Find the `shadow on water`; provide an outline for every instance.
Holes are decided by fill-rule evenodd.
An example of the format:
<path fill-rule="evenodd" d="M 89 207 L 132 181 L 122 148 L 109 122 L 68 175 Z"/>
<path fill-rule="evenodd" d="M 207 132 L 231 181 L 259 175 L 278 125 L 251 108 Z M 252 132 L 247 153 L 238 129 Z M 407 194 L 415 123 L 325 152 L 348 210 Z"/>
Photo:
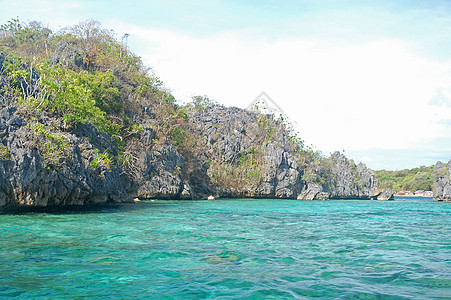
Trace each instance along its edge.
<path fill-rule="evenodd" d="M 165 200 L 157 200 L 155 201 L 147 200 L 135 203 L 134 202 L 120 203 L 114 203 L 96 204 L 82 205 L 60 206 L 38 207 L 9 207 L 0 211 L 0 215 L 20 215 L 40 213 L 53 214 L 57 215 L 61 214 L 81 214 L 104 213 L 108 213 L 127 212 L 140 210 L 156 206 L 165 206 L 174 205 L 173 201 Z"/>

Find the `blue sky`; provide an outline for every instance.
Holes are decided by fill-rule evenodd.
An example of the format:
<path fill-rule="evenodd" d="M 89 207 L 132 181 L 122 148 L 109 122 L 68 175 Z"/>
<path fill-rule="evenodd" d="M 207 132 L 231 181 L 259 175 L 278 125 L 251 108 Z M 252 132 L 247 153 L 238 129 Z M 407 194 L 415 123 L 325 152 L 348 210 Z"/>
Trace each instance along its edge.
<path fill-rule="evenodd" d="M 451 157 L 451 1 L 434 0 L 360 1 L 305 0 L 267 1 L 206 0 L 188 1 L 104 1 L 0 0 L 0 24 L 18 16 L 23 21 L 38 20 L 56 30 L 90 18 L 100 21 L 104 27 L 113 29 L 119 38 L 125 33 L 131 34 L 128 41 L 130 49 L 142 57 L 180 101 L 188 101 L 192 95 L 205 94 L 226 105 L 245 107 L 264 90 L 288 114 L 307 143 L 326 153 L 336 150 L 345 150 L 346 155 L 375 169 L 399 169 L 434 164 L 437 160 L 448 161 Z"/>

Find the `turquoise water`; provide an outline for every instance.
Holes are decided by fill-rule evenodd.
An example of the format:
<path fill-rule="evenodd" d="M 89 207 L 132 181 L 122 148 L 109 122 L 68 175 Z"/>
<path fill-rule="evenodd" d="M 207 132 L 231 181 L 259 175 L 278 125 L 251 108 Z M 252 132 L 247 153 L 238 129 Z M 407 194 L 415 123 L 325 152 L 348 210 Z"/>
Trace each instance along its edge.
<path fill-rule="evenodd" d="M 86 210 L 81 212 L 49 213 L 30 213 L 18 215 L 0 215 L 1 237 L 0 260 L 0 297 L 65 299 L 70 298 L 99 299 L 103 298 L 124 299 L 299 299 L 307 298 L 390 299 L 451 299 L 451 204 L 418 199 L 392 202 L 368 201 L 301 201 L 263 200 L 172 201 L 145 202 Z"/>

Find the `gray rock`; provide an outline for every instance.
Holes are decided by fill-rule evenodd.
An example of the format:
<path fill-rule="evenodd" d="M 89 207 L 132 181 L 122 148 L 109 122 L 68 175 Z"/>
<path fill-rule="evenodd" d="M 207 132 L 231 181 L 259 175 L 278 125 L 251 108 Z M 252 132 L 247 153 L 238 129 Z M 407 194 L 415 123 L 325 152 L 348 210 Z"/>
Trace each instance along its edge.
<path fill-rule="evenodd" d="M 18 115 L 16 107 L 7 107 L 0 110 L 0 123 L 2 150 L 0 165 L 0 205 L 7 208 L 28 207 L 67 206 L 92 204 L 123 201 L 128 201 L 127 195 L 122 185 L 121 169 L 114 165 L 109 168 L 104 167 L 90 168 L 90 164 L 99 154 L 92 149 L 97 149 L 93 144 L 102 144 L 108 148 L 108 142 L 95 130 L 91 131 L 88 136 L 80 137 L 73 133 L 66 132 L 62 134 L 68 142 L 67 154 L 52 164 L 47 161 L 46 155 L 52 155 L 51 151 L 44 153 L 39 149 L 45 141 L 35 133 L 31 126 L 27 126 L 28 122 Z"/>
<path fill-rule="evenodd" d="M 390 189 L 388 189 L 381 192 L 375 196 L 376 199 L 382 201 L 395 200 L 394 198 L 394 194 L 392 190 Z"/>
<path fill-rule="evenodd" d="M 273 122 L 277 126 L 281 126 L 269 116 L 265 116 L 263 121 L 258 119 L 258 114 L 236 108 L 227 108 L 213 104 L 200 111 L 191 112 L 190 116 L 195 128 L 193 135 L 205 137 L 205 146 L 202 164 L 210 158 L 216 165 L 217 169 L 223 163 L 231 169 L 238 169 L 244 156 L 255 150 L 254 158 L 258 161 L 252 169 L 247 169 L 248 174 L 253 174 L 252 180 L 244 175 L 242 180 L 231 180 L 227 182 L 214 182 L 215 174 L 212 165 L 206 172 L 211 189 L 216 191 L 218 195 L 233 197 L 295 198 L 302 189 L 301 171 L 292 152 L 292 147 L 289 143 L 285 133 L 281 131 L 265 138 L 265 132 L 261 122 Z"/>
<path fill-rule="evenodd" d="M 311 170 L 303 163 L 299 163 L 294 149 L 282 124 L 268 116 L 262 116 L 236 108 L 226 108 L 219 106 L 210 106 L 203 110 L 190 112 L 190 134 L 203 137 L 203 143 L 196 148 L 196 152 L 178 150 L 168 142 L 155 143 L 156 133 L 150 128 L 152 120 L 143 119 L 144 129 L 136 136 L 126 141 L 125 150 L 131 161 L 121 167 L 113 161 L 109 167 L 100 163 L 101 154 L 108 153 L 113 157 L 119 154 L 110 135 L 97 131 L 93 125 L 79 124 L 69 132 L 60 130 L 56 133 L 70 142 L 67 150 L 70 155 L 62 157 L 52 165 L 41 148 L 45 141 L 38 141 L 32 127 L 27 125 L 28 121 L 20 115 L 14 107 L 0 109 L 0 141 L 3 145 L 0 152 L 0 207 L 37 207 L 82 205 L 113 202 L 131 201 L 135 198 L 188 199 L 204 199 L 208 196 L 223 197 L 296 198 L 306 200 L 320 200 L 350 198 L 368 199 L 373 196 L 377 183 L 372 172 L 363 164 L 356 165 L 338 151 Z M 49 127 L 62 127 L 57 119 L 44 116 L 37 121 Z M 308 170 L 320 177 L 320 182 L 307 181 L 304 176 Z M 265 122 L 269 122 L 279 129 L 275 131 L 266 131 Z M 217 179 L 218 172 L 227 175 Z"/>
<path fill-rule="evenodd" d="M 434 169 L 434 176 L 435 178 L 433 194 L 434 199 L 437 201 L 451 202 L 451 160 L 446 164 L 441 162 L 437 162 Z"/>
<path fill-rule="evenodd" d="M 314 199 L 319 199 L 323 200 L 332 199 L 371 199 L 374 195 L 377 186 L 377 182 L 374 178 L 374 173 L 362 163 L 355 165 L 354 161 L 347 158 L 339 152 L 333 152 L 330 157 L 322 160 L 318 163 L 307 166 L 305 173 L 310 175 L 304 178 L 308 188 L 303 191 L 300 196 L 301 199 L 305 198 L 310 199 L 315 192 Z"/>
<path fill-rule="evenodd" d="M 144 180 L 139 183 L 138 192 L 137 190 L 138 197 L 145 198 L 179 199 L 178 198 L 188 199 L 192 198 L 190 185 L 183 179 L 182 171 L 185 166 L 185 161 L 183 156 L 170 144 L 156 145 L 152 150 L 146 153 L 146 163 L 147 167 L 144 172 Z"/>
<path fill-rule="evenodd" d="M 327 193 L 323 192 L 323 187 L 317 184 L 309 184 L 304 187 L 304 188 L 301 193 L 297 196 L 297 200 L 328 200 L 331 196 Z"/>

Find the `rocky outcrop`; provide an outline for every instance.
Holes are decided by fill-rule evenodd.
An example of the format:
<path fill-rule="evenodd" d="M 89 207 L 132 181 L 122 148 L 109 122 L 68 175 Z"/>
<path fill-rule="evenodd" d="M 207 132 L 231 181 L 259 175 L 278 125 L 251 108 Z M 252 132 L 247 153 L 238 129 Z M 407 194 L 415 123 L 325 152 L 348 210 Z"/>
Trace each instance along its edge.
<path fill-rule="evenodd" d="M 205 97 L 193 97 L 193 103 L 181 107 L 163 85 L 122 42 L 117 41 L 111 32 L 101 29 L 95 21 L 88 21 L 54 34 L 48 28 L 12 23 L 4 29 L 0 42 L 3 46 L 0 55 L 0 201 L 0 208 L 68 206 L 127 201 L 138 201 L 143 198 L 180 199 L 205 199 L 209 197 L 303 198 L 310 199 L 358 198 L 366 199 L 371 196 L 376 182 L 371 171 L 362 164 L 356 165 L 339 153 L 326 158 L 303 146 L 303 142 L 291 132 L 284 119 L 245 110 L 215 105 Z"/>
<path fill-rule="evenodd" d="M 99 154 L 111 146 L 112 141 L 108 135 L 99 132 L 93 127 L 89 125 L 81 125 L 75 130 L 84 135 L 78 136 L 74 133 L 67 133 L 63 136 L 54 136 L 44 127 L 33 126 L 18 114 L 16 107 L 8 107 L 0 110 L 0 138 L 1 142 L 0 153 L 0 208 L 29 207 L 66 206 L 93 204 L 122 201 L 127 201 L 127 193 L 123 187 L 127 179 L 122 176 L 120 169 L 113 165 L 107 166 L 100 161 Z M 52 138 L 60 138 L 65 140 L 65 149 L 53 147 Z M 51 120 L 40 120 L 44 123 Z"/>
<path fill-rule="evenodd" d="M 330 158 L 321 160 L 311 168 L 298 164 L 299 160 L 286 132 L 278 122 L 273 120 L 271 116 L 265 116 L 235 108 L 227 108 L 219 106 L 210 106 L 202 110 L 192 113 L 191 117 L 196 129 L 194 134 L 205 137 L 205 149 L 202 161 L 209 161 L 207 175 L 213 179 L 213 186 L 217 195 L 232 197 L 265 197 L 301 199 L 309 200 L 346 199 L 370 199 L 374 196 L 377 185 L 373 172 L 362 163 L 357 165 L 342 154 L 338 152 L 333 153 Z M 226 171 L 229 166 L 235 170 L 239 170 L 244 164 L 247 168 L 239 174 Z M 272 133 L 268 129 L 270 121 L 278 129 Z M 248 174 L 261 175 L 249 178 Z M 220 180 L 221 175 L 229 180 Z M 236 181 L 230 180 L 232 176 Z"/>
<path fill-rule="evenodd" d="M 143 198 L 178 199 L 183 199 L 192 198 L 191 189 L 188 183 L 186 183 L 180 171 L 185 167 L 185 161 L 183 156 L 170 144 L 165 144 L 163 145 L 159 145 L 147 153 L 146 154 L 146 167 L 143 176 L 144 180 L 138 183 L 137 196 Z"/>
<path fill-rule="evenodd" d="M 300 158 L 290 142 L 284 127 L 270 116 L 265 116 L 239 109 L 219 106 L 209 106 L 204 109 L 190 112 L 190 135 L 203 138 L 193 149 L 178 149 L 169 142 L 156 142 L 154 131 L 144 123 L 141 133 L 128 141 L 122 155 L 131 161 L 127 164 L 118 165 L 113 158 L 118 156 L 118 150 L 110 136 L 97 130 L 94 126 L 80 124 L 67 131 L 57 118 L 46 116 L 30 121 L 14 107 L 6 107 L 0 110 L 0 208 L 69 206 L 131 201 L 135 198 L 182 199 L 205 199 L 209 196 L 222 197 L 288 198 L 310 200 L 321 200 L 351 198 L 369 199 L 374 193 L 376 183 L 372 171 L 362 164 L 357 165 L 338 152 L 321 162 L 318 172 L 320 183 L 307 180 L 305 162 L 300 164 Z"/>
<path fill-rule="evenodd" d="M 435 165 L 434 174 L 435 179 L 433 195 L 434 199 L 437 201 L 451 202 L 451 159 L 447 164 L 439 162 Z"/>
<path fill-rule="evenodd" d="M 376 187 L 376 183 L 374 179 L 374 173 L 362 163 L 360 163 L 356 166 L 354 162 L 339 152 L 336 152 L 331 155 L 331 159 L 333 163 L 333 167 L 331 169 L 330 179 L 326 184 L 326 191 L 330 194 L 330 198 L 339 199 L 347 199 L 352 198 L 365 199 L 369 199 L 374 195 Z"/>
<path fill-rule="evenodd" d="M 295 198 L 301 190 L 303 185 L 301 179 L 302 171 L 298 164 L 286 135 L 280 124 L 273 120 L 271 116 L 264 116 L 236 108 L 230 108 L 214 105 L 192 112 L 190 118 L 193 123 L 193 135 L 204 137 L 205 145 L 199 157 L 199 161 L 206 164 L 206 174 L 211 187 L 217 196 L 235 197 L 278 198 Z M 270 124 L 280 129 L 273 132 L 265 131 Z"/>
<path fill-rule="evenodd" d="M 311 184 L 306 185 L 302 192 L 298 195 L 297 200 L 329 200 L 330 198 L 330 194 L 326 192 L 323 192 L 323 188 L 321 185 L 315 184 L 309 183 Z"/>
<path fill-rule="evenodd" d="M 388 189 L 381 192 L 374 196 L 375 199 L 380 201 L 384 201 L 395 200 L 394 198 L 394 194 L 392 190 L 390 189 Z"/>
<path fill-rule="evenodd" d="M 370 199 L 374 196 L 377 185 L 377 181 L 374 178 L 374 173 L 362 163 L 356 164 L 339 152 L 333 152 L 330 157 L 319 161 L 316 165 L 308 166 L 305 171 L 307 176 L 305 176 L 306 183 L 303 189 L 297 198 L 300 200 L 309 200 L 348 199 Z"/>

